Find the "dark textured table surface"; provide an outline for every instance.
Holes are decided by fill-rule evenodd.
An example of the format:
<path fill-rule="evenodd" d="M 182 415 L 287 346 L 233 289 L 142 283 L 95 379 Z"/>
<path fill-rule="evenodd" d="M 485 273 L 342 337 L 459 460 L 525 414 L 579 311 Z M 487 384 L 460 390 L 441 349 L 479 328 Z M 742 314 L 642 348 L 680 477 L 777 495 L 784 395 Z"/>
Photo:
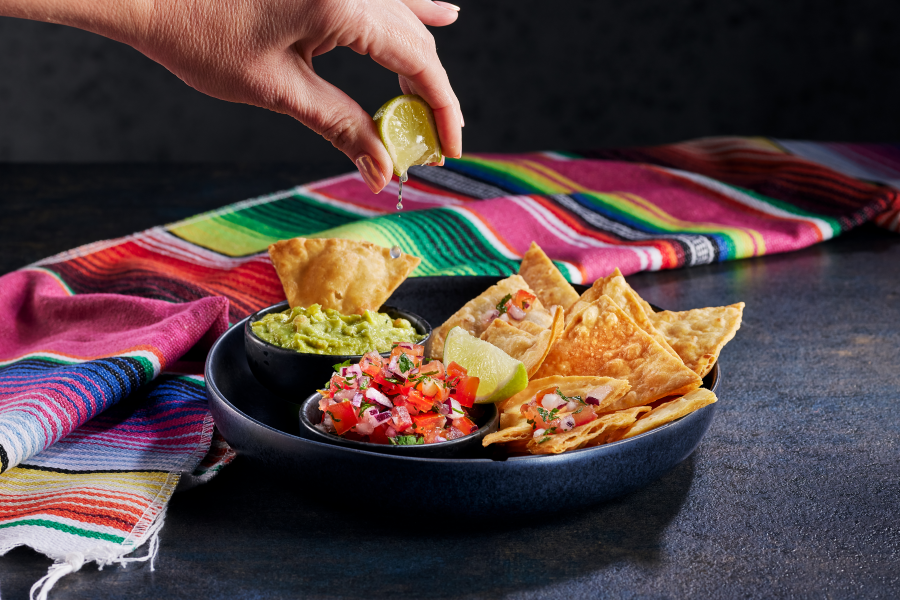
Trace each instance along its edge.
<path fill-rule="evenodd" d="M 676 310 L 746 301 L 742 328 L 720 357 L 723 379 L 717 416 L 697 452 L 660 480 L 629 496 L 581 511 L 498 525 L 446 520 L 426 496 L 419 506 L 367 507 L 360 489 L 361 511 L 350 515 L 307 500 L 294 481 L 264 476 L 239 458 L 209 484 L 176 495 L 171 502 L 154 571 L 146 564 L 98 569 L 90 565 L 58 582 L 50 598 L 489 598 L 900 598 L 900 237 L 866 226 L 839 238 L 798 252 L 682 270 L 633 275 L 628 281 L 650 302 Z M 63 167 L 0 167 L 0 266 L 4 272 L 70 246 L 166 222 L 231 202 L 346 170 L 344 163 L 315 166 Z M 0 558 L 0 598 L 27 598 L 29 586 L 47 572 L 49 559 L 21 547 Z M 372 519 L 372 508 L 387 518 Z"/>

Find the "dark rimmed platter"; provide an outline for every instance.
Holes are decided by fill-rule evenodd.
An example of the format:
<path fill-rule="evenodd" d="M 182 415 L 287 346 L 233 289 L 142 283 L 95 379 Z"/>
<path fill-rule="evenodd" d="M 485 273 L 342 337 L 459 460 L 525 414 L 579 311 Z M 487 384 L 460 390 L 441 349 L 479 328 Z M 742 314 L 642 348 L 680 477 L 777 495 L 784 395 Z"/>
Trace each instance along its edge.
<path fill-rule="evenodd" d="M 416 458 L 373 453 L 302 438 L 299 422 L 300 403 L 314 390 L 303 390 L 293 402 L 274 395 L 253 377 L 245 357 L 242 321 L 220 338 L 209 353 L 205 371 L 211 411 L 221 434 L 237 452 L 261 466 L 278 472 L 304 493 L 338 501 L 355 499 L 379 506 L 422 506 L 422 502 L 446 514 L 478 516 L 529 514 L 573 509 L 605 501 L 646 486 L 692 454 L 714 418 L 716 402 L 685 417 L 634 438 L 602 446 L 550 456 L 526 456 L 500 460 L 486 450 L 484 458 L 446 459 Z M 407 279 L 390 299 L 390 304 L 411 310 L 438 324 L 500 278 L 499 277 L 427 277 Z M 704 380 L 704 386 L 714 390 L 720 381 L 718 364 Z"/>

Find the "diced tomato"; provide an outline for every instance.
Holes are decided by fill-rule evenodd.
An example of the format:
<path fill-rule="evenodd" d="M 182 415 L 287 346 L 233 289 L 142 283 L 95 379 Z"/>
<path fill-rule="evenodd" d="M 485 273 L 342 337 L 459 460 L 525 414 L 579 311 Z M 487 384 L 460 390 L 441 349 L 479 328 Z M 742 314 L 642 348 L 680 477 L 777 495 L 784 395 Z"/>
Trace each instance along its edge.
<path fill-rule="evenodd" d="M 458 401 L 462 406 L 469 407 L 473 407 L 480 381 L 478 377 L 463 375 L 460 378 L 456 386 L 450 393 L 450 397 Z"/>
<path fill-rule="evenodd" d="M 331 405 L 326 408 L 326 412 L 330 414 L 336 431 L 340 435 L 342 435 L 356 425 L 358 418 L 355 409 L 349 400 Z"/>
<path fill-rule="evenodd" d="M 405 407 L 395 407 L 391 409 L 392 416 L 391 423 L 394 429 L 398 432 L 402 432 L 404 431 L 413 425 L 413 419 Z"/>
<path fill-rule="evenodd" d="M 378 375 L 373 377 L 373 379 L 380 391 L 387 396 L 392 396 L 404 393 L 403 392 L 403 386 L 387 380 L 383 374 L 379 373 Z"/>
<path fill-rule="evenodd" d="M 422 375 L 429 375 L 437 379 L 443 379 L 445 371 L 443 364 L 439 361 L 434 360 L 423 365 L 416 370 L 413 376 L 418 377 Z"/>
<path fill-rule="evenodd" d="M 369 437 L 368 441 L 372 443 L 383 444 L 390 444 L 388 437 L 386 433 L 387 426 L 383 424 L 379 426 L 374 429 L 373 433 L 368 436 Z"/>
<path fill-rule="evenodd" d="M 368 353 L 363 356 L 359 364 L 362 371 L 368 375 L 374 377 L 380 373 L 382 366 L 382 358 L 378 353 L 373 351 Z"/>
<path fill-rule="evenodd" d="M 424 443 L 427 444 L 435 443 L 448 440 L 445 430 L 442 428 L 432 427 L 427 429 L 420 433 L 424 433 Z"/>
<path fill-rule="evenodd" d="M 407 398 L 407 402 L 411 405 L 416 407 L 419 412 L 423 412 L 432 411 L 434 403 L 433 399 L 425 398 L 422 393 L 415 390 L 412 390 Z"/>
<path fill-rule="evenodd" d="M 446 367 L 446 373 L 448 379 L 457 377 L 467 375 L 467 369 L 461 366 L 457 363 L 451 361 Z"/>
<path fill-rule="evenodd" d="M 578 426 L 592 421 L 596 419 L 597 417 L 594 411 L 588 406 L 582 406 L 580 412 L 575 411 L 572 415 L 575 421 L 575 425 Z"/>
<path fill-rule="evenodd" d="M 453 427 L 461 431 L 463 435 L 467 435 L 475 431 L 478 429 L 477 425 L 471 420 L 467 417 L 461 417 L 461 418 L 453 420 Z"/>
<path fill-rule="evenodd" d="M 446 417 L 432 412 L 418 415 L 412 417 L 413 425 L 414 430 L 418 433 L 422 433 L 430 429 L 443 429 L 446 422 Z"/>
<path fill-rule="evenodd" d="M 463 432 L 454 426 L 450 426 L 446 431 L 445 435 L 448 440 L 457 439 L 466 436 Z"/>
<path fill-rule="evenodd" d="M 548 423 L 541 414 L 549 416 L 550 411 L 542 408 L 538 410 L 539 406 L 535 403 L 529 403 L 522 406 L 521 411 L 527 419 L 534 422 L 533 429 L 545 429 L 559 426 L 559 417 L 551 419 Z"/>
<path fill-rule="evenodd" d="M 530 310 L 534 305 L 534 301 L 536 300 L 536 296 L 524 290 L 518 290 L 510 301 L 514 305 L 526 312 Z"/>

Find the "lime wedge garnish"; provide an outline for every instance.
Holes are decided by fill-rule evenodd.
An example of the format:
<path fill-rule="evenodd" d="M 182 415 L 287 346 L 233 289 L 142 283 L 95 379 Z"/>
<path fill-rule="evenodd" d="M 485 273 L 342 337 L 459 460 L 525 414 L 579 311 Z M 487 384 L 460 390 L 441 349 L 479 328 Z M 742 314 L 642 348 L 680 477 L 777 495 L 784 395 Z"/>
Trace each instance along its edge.
<path fill-rule="evenodd" d="M 418 95 L 401 95 L 387 102 L 373 116 L 382 141 L 394 164 L 394 173 L 402 178 L 410 166 L 440 162 L 442 156 L 440 144 L 432 111 L 429 105 Z"/>
<path fill-rule="evenodd" d="M 450 330 L 445 341 L 443 360 L 445 365 L 453 361 L 467 369 L 469 375 L 478 377 L 480 381 L 475 401 L 477 403 L 495 403 L 506 399 L 524 389 L 528 384 L 527 370 L 522 362 L 514 359 L 499 348 L 487 342 L 474 337 L 460 327 L 455 327 Z"/>

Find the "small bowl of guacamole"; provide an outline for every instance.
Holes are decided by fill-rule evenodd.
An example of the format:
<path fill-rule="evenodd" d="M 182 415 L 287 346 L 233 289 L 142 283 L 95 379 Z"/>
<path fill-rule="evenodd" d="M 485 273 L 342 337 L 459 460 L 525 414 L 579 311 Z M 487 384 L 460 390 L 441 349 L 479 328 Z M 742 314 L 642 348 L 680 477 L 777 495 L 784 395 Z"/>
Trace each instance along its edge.
<path fill-rule="evenodd" d="M 422 344 L 431 336 L 432 326 L 419 315 L 394 307 L 382 306 L 378 312 L 367 311 L 362 315 L 344 315 L 332 309 L 324 309 L 318 305 L 291 308 L 286 301 L 256 312 L 246 323 L 244 331 L 245 350 L 250 368 L 256 378 L 270 390 L 284 398 L 298 403 L 326 383 L 334 372 L 333 365 L 350 360 L 353 365 L 367 352 L 374 351 L 387 356 L 396 342 Z"/>

